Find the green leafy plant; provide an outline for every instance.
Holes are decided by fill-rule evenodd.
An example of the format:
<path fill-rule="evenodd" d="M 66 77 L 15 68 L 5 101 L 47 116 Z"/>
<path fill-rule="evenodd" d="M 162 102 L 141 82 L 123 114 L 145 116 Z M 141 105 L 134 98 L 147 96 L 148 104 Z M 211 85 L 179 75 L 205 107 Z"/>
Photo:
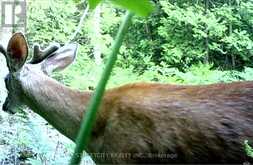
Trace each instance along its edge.
<path fill-rule="evenodd" d="M 246 153 L 247 155 L 253 158 L 253 148 L 248 144 L 248 140 L 245 140 L 244 142 Z"/>
<path fill-rule="evenodd" d="M 146 16 L 153 10 L 154 6 L 148 1 L 150 0 L 137 0 L 139 1 L 131 0 L 108 0 L 112 3 L 124 8 L 137 14 L 138 15 L 142 16 Z M 91 9 L 93 9 L 103 0 L 89 0 L 89 2 Z"/>

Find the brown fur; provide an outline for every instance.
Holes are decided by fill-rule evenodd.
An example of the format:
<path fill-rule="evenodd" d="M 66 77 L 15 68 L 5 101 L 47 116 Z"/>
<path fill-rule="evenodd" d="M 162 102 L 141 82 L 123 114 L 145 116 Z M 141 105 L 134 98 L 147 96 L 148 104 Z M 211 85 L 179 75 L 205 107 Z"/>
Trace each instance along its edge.
<path fill-rule="evenodd" d="M 243 143 L 246 139 L 253 140 L 253 82 L 238 82 L 238 83 L 195 86 L 183 86 L 160 84 L 150 84 L 146 83 L 132 84 L 109 90 L 106 93 L 98 116 L 97 123 L 92 135 L 90 147 L 90 152 L 95 153 L 99 152 L 104 153 L 132 153 L 125 159 L 107 158 L 106 160 L 97 158 L 98 162 L 119 163 L 125 162 L 138 163 L 143 162 L 166 163 L 240 163 L 251 160 L 246 155 L 244 150 Z M 169 154 L 167 159 L 158 158 L 159 154 Z M 140 152 L 145 156 L 133 156 Z"/>

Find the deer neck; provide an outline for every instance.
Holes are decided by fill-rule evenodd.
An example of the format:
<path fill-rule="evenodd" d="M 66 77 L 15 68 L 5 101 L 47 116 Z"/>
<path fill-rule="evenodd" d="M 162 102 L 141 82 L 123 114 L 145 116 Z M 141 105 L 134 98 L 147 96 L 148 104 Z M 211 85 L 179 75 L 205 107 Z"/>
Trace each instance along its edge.
<path fill-rule="evenodd" d="M 69 88 L 61 84 L 55 80 L 45 75 L 38 75 L 34 74 L 30 74 L 26 76 L 22 77 L 23 91 L 25 96 L 23 98 L 26 105 L 41 116 L 51 124 L 58 130 L 63 134 L 72 140 L 74 140 L 78 132 L 83 113 L 85 111 L 87 102 L 89 101 L 90 96 L 90 92 L 82 92 L 75 90 Z"/>

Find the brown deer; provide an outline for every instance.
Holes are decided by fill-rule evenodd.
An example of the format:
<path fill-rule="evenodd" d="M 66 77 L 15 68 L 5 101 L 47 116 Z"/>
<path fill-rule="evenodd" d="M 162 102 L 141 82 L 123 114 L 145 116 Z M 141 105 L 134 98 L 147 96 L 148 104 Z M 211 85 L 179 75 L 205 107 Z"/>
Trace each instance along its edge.
<path fill-rule="evenodd" d="M 241 163 L 253 160 L 246 155 L 244 148 L 244 140 L 248 140 L 252 145 L 253 137 L 253 82 L 236 82 L 228 84 L 199 85 L 195 86 L 161 84 L 157 83 L 142 83 L 130 84 L 107 90 L 103 98 L 87 150 L 92 156 L 96 163 L 190 163 Z M 41 50 L 38 45 L 34 47 L 34 56 L 30 62 L 25 64 L 28 52 L 28 47 L 24 36 L 20 33 L 15 33 L 9 41 L 6 52 L 4 48 L 0 49 L 5 56 L 10 73 L 6 77 L 5 81 L 8 92 L 8 96 L 3 106 L 3 110 L 15 114 L 15 106 L 26 105 L 45 119 L 64 135 L 74 141 L 77 135 L 83 114 L 92 94 L 90 91 L 81 92 L 65 86 L 48 76 L 52 71 L 65 69 L 75 58 L 77 45 L 71 44 L 60 47 L 56 45 L 50 46 L 45 50 Z"/>

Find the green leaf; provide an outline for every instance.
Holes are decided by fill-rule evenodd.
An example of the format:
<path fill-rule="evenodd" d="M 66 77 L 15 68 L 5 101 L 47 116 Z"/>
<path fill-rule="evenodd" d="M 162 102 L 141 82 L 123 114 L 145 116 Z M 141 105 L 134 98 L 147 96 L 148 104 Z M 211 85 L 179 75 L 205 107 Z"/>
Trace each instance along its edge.
<path fill-rule="evenodd" d="M 253 148 L 248 144 L 248 140 L 245 140 L 244 143 L 246 152 L 248 156 L 253 158 Z"/>
<path fill-rule="evenodd" d="M 154 6 L 152 2 L 148 0 L 109 0 L 113 3 L 119 6 L 129 10 L 135 13 L 140 16 L 146 16 L 151 13 L 154 9 Z"/>
<path fill-rule="evenodd" d="M 95 9 L 96 7 L 102 0 L 88 0 L 88 4 L 89 3 L 91 9 Z"/>

